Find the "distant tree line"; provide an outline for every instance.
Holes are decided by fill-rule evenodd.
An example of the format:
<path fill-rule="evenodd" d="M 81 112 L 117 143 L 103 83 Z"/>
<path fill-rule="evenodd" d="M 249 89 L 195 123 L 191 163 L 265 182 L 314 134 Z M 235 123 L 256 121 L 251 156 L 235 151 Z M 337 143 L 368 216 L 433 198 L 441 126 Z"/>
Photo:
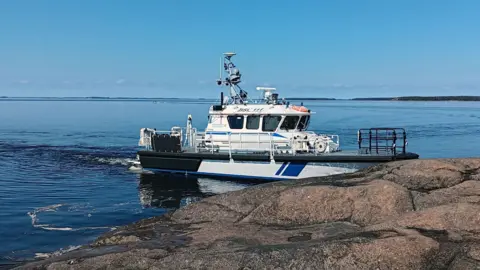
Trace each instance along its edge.
<path fill-rule="evenodd" d="M 400 97 L 392 97 L 370 98 L 355 98 L 351 100 L 359 100 L 380 101 L 480 101 L 480 96 L 404 96 Z"/>
<path fill-rule="evenodd" d="M 322 97 L 315 98 L 311 97 L 303 98 L 294 97 L 292 98 L 286 98 L 286 100 L 337 100 L 334 98 L 320 98 Z"/>

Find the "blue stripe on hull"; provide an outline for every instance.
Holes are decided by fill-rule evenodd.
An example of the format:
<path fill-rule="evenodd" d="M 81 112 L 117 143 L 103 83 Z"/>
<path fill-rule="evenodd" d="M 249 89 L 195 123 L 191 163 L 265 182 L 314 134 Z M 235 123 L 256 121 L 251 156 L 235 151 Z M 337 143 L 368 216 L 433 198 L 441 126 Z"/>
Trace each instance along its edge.
<path fill-rule="evenodd" d="M 307 164 L 307 162 L 297 162 L 293 163 L 289 162 L 284 162 L 275 174 L 276 176 L 280 175 L 283 176 L 298 177 L 303 170 Z"/>
<path fill-rule="evenodd" d="M 228 174 L 211 173 L 203 172 L 183 171 L 177 170 L 155 169 L 143 168 L 146 170 L 148 170 L 156 172 L 163 172 L 181 174 L 187 174 L 203 176 L 220 177 L 226 177 L 239 178 L 248 179 L 267 180 L 272 181 L 287 180 L 291 180 L 288 178 L 271 177 L 251 176 L 246 175 Z"/>
<path fill-rule="evenodd" d="M 232 132 L 206 132 L 207 135 L 227 135 L 231 133 Z"/>
<path fill-rule="evenodd" d="M 277 175 L 278 176 L 283 170 L 287 164 L 287 162 L 284 162 L 281 166 L 277 171 L 275 175 Z"/>
<path fill-rule="evenodd" d="M 273 133 L 273 137 L 286 138 L 286 137 L 277 133 Z"/>
<path fill-rule="evenodd" d="M 212 131 L 211 131 L 204 133 L 207 135 L 228 135 L 232 133 L 230 132 Z M 273 137 L 286 138 L 286 137 L 278 133 L 273 133 L 272 135 Z M 257 135 L 259 135 L 256 133 L 243 133 L 246 135 L 250 134 Z M 268 134 L 270 134 L 266 132 L 262 133 L 259 134 Z"/>
<path fill-rule="evenodd" d="M 298 176 L 302 171 L 305 167 L 307 163 L 303 162 L 301 163 L 289 163 L 285 170 L 284 171 L 281 175 L 283 176 L 298 177 Z"/>

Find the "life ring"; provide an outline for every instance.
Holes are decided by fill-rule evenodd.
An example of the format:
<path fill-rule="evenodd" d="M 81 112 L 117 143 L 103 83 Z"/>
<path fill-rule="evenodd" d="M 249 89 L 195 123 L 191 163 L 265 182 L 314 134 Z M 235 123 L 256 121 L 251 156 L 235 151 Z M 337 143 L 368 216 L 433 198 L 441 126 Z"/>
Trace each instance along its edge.
<path fill-rule="evenodd" d="M 302 106 L 297 106 L 293 105 L 290 107 L 294 110 L 302 112 L 307 112 L 309 111 L 306 107 Z"/>

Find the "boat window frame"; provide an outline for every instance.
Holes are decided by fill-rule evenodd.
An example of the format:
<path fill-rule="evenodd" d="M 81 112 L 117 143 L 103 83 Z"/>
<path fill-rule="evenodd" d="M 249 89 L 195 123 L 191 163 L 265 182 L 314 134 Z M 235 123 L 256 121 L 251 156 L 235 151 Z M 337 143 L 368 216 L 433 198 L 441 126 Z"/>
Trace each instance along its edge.
<path fill-rule="evenodd" d="M 296 130 L 299 123 L 301 119 L 301 115 L 297 115 L 299 114 L 295 115 L 284 115 L 286 116 L 282 117 L 282 120 L 279 126 L 279 129 L 282 130 L 289 131 Z M 287 117 L 297 117 L 297 119 L 295 123 L 293 128 L 288 128 L 290 129 L 283 128 L 283 126 Z"/>
<path fill-rule="evenodd" d="M 245 115 L 245 129 L 248 130 L 259 130 L 261 127 L 262 117 L 263 119 L 262 115 Z M 251 117 L 256 117 L 258 118 L 257 127 L 255 128 L 248 128 L 248 118 Z"/>
<path fill-rule="evenodd" d="M 303 131 L 307 130 L 310 122 L 310 115 L 302 115 L 300 118 L 299 123 L 298 121 L 296 129 L 299 131 Z M 306 119 L 304 126 L 301 130 L 299 127 L 300 123 L 303 117 L 307 118 Z"/>
<path fill-rule="evenodd" d="M 226 120 L 224 116 L 223 115 L 219 115 L 211 114 L 213 115 L 209 115 L 208 124 L 217 125 L 223 125 L 224 121 Z"/>
<path fill-rule="evenodd" d="M 245 125 L 245 116 L 240 114 L 234 114 L 230 115 L 227 115 L 226 119 L 229 127 L 232 130 L 240 130 L 244 129 Z M 242 119 L 242 124 L 240 128 L 232 128 L 231 124 L 230 123 L 230 117 L 241 117 Z"/>
<path fill-rule="evenodd" d="M 261 116 L 262 120 L 261 130 L 264 132 L 273 132 L 277 131 L 279 127 L 282 122 L 282 117 L 281 115 L 273 114 L 266 114 Z M 265 130 L 265 117 L 279 117 L 280 119 L 276 126 L 274 130 Z"/>

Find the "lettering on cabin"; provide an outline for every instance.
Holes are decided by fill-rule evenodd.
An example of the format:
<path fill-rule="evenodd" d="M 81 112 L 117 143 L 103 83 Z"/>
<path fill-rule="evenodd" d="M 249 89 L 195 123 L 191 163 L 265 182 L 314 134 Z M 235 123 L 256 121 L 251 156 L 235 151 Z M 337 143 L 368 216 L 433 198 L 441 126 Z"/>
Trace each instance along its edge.
<path fill-rule="evenodd" d="M 236 111 L 239 112 L 261 112 L 265 109 L 263 108 L 240 108 Z"/>

